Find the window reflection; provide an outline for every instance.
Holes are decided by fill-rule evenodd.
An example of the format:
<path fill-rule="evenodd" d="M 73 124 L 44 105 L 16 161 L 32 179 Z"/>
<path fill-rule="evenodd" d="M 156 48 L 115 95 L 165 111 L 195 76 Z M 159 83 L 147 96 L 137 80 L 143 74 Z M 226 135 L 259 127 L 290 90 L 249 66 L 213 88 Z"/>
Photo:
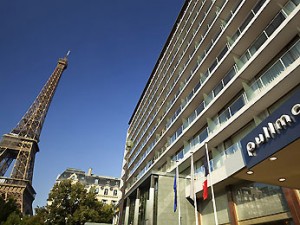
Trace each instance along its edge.
<path fill-rule="evenodd" d="M 234 200 L 236 204 L 238 216 L 240 220 L 250 219 L 252 218 L 264 216 L 272 214 L 285 212 L 289 210 L 285 199 L 281 189 L 279 186 L 276 186 L 259 183 L 249 183 L 251 184 L 246 184 L 238 186 L 234 189 Z"/>

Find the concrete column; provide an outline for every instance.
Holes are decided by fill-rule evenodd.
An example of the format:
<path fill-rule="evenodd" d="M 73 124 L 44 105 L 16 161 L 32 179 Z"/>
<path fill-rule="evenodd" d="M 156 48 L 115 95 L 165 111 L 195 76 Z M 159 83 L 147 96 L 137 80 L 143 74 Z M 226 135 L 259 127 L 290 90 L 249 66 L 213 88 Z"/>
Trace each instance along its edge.
<path fill-rule="evenodd" d="M 154 217 L 153 213 L 154 205 L 154 177 L 152 174 L 151 179 L 151 181 L 149 191 L 149 200 L 146 201 L 146 225 L 153 225 L 154 223 Z"/>
<path fill-rule="evenodd" d="M 289 207 L 292 218 L 295 225 L 300 225 L 300 201 L 298 193 L 296 193 L 296 190 L 288 188 L 282 188 L 284 194 L 287 202 L 288 206 Z"/>
<path fill-rule="evenodd" d="M 140 198 L 140 191 L 138 187 L 137 190 L 137 191 L 135 203 L 134 214 L 133 225 L 138 225 L 139 214 Z"/>
<path fill-rule="evenodd" d="M 126 207 L 125 212 L 124 225 L 130 225 L 127 223 L 129 223 L 128 219 L 129 221 L 129 214 L 130 204 L 130 200 L 128 197 L 126 200 Z"/>
<path fill-rule="evenodd" d="M 235 203 L 233 199 L 232 187 L 231 186 L 227 186 L 226 188 L 227 192 L 228 206 L 229 211 L 229 215 L 230 221 L 232 225 L 238 225 L 239 223 L 238 224 L 238 219 L 237 214 L 236 207 Z"/>

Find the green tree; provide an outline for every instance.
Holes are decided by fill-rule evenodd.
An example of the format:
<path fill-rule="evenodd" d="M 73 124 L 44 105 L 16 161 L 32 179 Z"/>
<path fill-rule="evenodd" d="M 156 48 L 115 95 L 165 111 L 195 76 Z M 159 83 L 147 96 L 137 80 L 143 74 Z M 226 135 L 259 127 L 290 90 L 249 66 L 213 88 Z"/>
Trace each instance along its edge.
<path fill-rule="evenodd" d="M 0 224 L 3 225 L 43 225 L 44 223 L 39 216 L 35 215 L 36 216 L 24 216 L 16 212 L 12 212 L 8 217 L 6 221 Z"/>
<path fill-rule="evenodd" d="M 97 200 L 94 191 L 87 192 L 83 185 L 79 183 L 72 184 L 72 180 L 66 180 L 59 183 L 60 184 L 55 184 L 49 195 L 48 200 L 52 203 L 45 207 L 40 208 L 36 210 L 36 217 L 39 217 L 39 221 L 43 221 L 43 224 L 60 225 L 82 225 L 86 222 L 112 222 L 113 212 L 113 207 L 110 205 L 106 205 L 98 201 Z"/>
<path fill-rule="evenodd" d="M 16 213 L 17 212 L 12 212 L 5 221 L 6 222 L 1 223 L 1 225 L 22 225 L 22 222 L 20 214 Z"/>
<path fill-rule="evenodd" d="M 0 196 L 0 224 L 1 224 L 6 221 L 11 214 L 14 213 L 17 215 L 20 215 L 20 212 L 17 206 L 17 204 L 15 200 L 11 198 L 6 201 Z"/>

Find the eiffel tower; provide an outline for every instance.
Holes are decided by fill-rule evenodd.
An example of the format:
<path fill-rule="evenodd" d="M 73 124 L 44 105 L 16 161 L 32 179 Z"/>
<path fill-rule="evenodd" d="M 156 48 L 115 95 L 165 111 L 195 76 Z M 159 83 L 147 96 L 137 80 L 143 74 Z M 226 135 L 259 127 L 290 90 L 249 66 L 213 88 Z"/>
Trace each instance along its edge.
<path fill-rule="evenodd" d="M 33 214 L 32 205 L 36 193 L 32 185 L 35 156 L 39 149 L 38 144 L 40 135 L 47 112 L 62 74 L 67 67 L 68 62 L 66 57 L 70 54 L 70 50 L 65 57 L 58 60 L 58 63 L 54 71 L 31 106 L 17 125 L 10 133 L 4 134 L 0 143 L 0 195 L 6 200 L 11 197 L 15 199 L 19 208 L 22 213 L 31 215 Z M 5 176 L 9 169 L 11 167 L 11 172 L 9 177 Z"/>

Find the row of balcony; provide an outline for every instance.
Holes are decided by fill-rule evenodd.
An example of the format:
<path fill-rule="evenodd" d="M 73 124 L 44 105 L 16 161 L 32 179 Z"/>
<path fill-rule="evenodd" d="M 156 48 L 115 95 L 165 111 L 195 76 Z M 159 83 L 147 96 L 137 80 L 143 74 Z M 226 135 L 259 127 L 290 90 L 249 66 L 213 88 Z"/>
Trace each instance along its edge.
<path fill-rule="evenodd" d="M 252 83 L 243 94 L 242 94 L 225 110 L 217 116 L 215 118 L 211 124 L 215 124 L 209 128 L 211 129 L 206 128 L 202 130 L 202 132 L 194 138 L 188 141 L 188 144 L 171 159 L 175 160 L 173 161 L 182 159 L 186 154 L 192 150 L 196 150 L 199 148 L 199 144 L 203 143 L 205 141 L 209 134 L 213 134 L 222 128 L 228 120 L 230 120 L 240 109 L 248 103 L 254 98 L 261 95 L 263 91 L 267 89 L 268 86 L 277 82 L 283 72 L 295 62 L 299 64 L 300 52 L 300 41 L 298 40 L 295 44 L 262 74 L 259 78 L 252 82 Z M 234 152 L 238 149 L 240 143 L 236 143 L 228 149 L 223 152 L 218 156 L 213 159 L 211 163 L 213 168 L 219 168 L 218 165 L 222 167 L 222 161 L 227 158 Z M 148 170 L 154 164 L 154 160 L 150 160 L 144 168 L 140 172 L 136 178 L 135 181 L 144 175 Z M 198 172 L 204 171 L 202 167 Z M 160 153 L 163 154 L 167 148 Z M 195 118 L 195 119 L 199 119 L 200 115 Z M 169 147 L 171 147 L 171 143 Z"/>
<path fill-rule="evenodd" d="M 140 163 L 143 159 L 153 148 L 155 144 L 164 133 L 173 123 L 179 115 L 182 110 L 184 109 L 201 86 L 213 72 L 214 70 L 221 61 L 222 57 L 226 55 L 222 49 L 221 54 L 216 57 L 216 61 L 211 65 L 214 65 L 214 68 L 210 67 L 204 75 L 202 75 L 200 80 L 193 89 L 183 101 L 179 108 L 175 112 L 175 113 L 167 123 L 165 128 L 162 129 L 163 132 L 151 142 L 142 156 L 140 156 L 140 159 L 135 167 L 132 171 L 137 168 Z M 148 141 L 151 137 L 158 125 L 156 125 L 153 130 L 152 128 L 150 133 L 141 145 L 138 150 L 130 161 L 128 167 L 130 167 L 139 154 L 145 146 Z M 172 100 L 166 110 L 164 116 L 173 105 L 176 99 L 178 99 L 180 94 L 185 88 L 191 78 L 193 73 L 195 74 L 196 70 L 194 69 L 188 79 L 184 83 L 175 96 L 175 99 Z M 237 71 L 230 70 L 222 81 L 223 88 L 230 80 Z M 205 55 L 203 56 L 201 61 L 197 64 L 196 68 L 198 68 L 205 57 L 213 46 L 212 44 L 205 49 Z M 256 5 L 248 17 L 250 17 L 254 20 L 253 14 L 257 13 L 259 8 Z M 245 22 L 250 23 L 252 22 L 252 20 L 246 19 L 244 23 L 241 26 L 238 30 L 243 31 L 246 26 Z M 171 140 L 175 139 L 181 132 L 184 127 L 180 127 L 176 133 L 174 134 L 176 137 L 171 136 Z M 209 96 L 206 100 L 206 106 L 213 99 Z M 231 46 L 235 43 L 233 42 L 226 44 L 226 49 L 228 49 L 227 46 Z M 219 32 L 217 36 L 214 40 L 216 40 L 223 34 Z M 217 87 L 220 91 L 221 89 L 219 83 Z M 262 7 L 262 0 L 258 5 Z M 239 36 L 235 35 L 235 40 L 237 40 Z M 216 88 L 211 92 L 216 93 Z M 231 11 L 230 14 L 232 15 L 235 13 Z M 195 51 L 192 51 L 192 58 Z M 190 62 L 191 61 L 187 61 L 186 65 Z M 200 105 L 200 108 L 205 107 Z M 228 20 L 227 25 L 230 24 Z M 212 21 L 216 21 L 216 18 Z M 198 108 L 195 110 L 199 110 L 199 106 Z M 225 25 L 224 29 L 227 27 Z M 215 62 L 218 62 L 217 65 Z M 158 120 L 161 122 L 161 119 Z"/>

